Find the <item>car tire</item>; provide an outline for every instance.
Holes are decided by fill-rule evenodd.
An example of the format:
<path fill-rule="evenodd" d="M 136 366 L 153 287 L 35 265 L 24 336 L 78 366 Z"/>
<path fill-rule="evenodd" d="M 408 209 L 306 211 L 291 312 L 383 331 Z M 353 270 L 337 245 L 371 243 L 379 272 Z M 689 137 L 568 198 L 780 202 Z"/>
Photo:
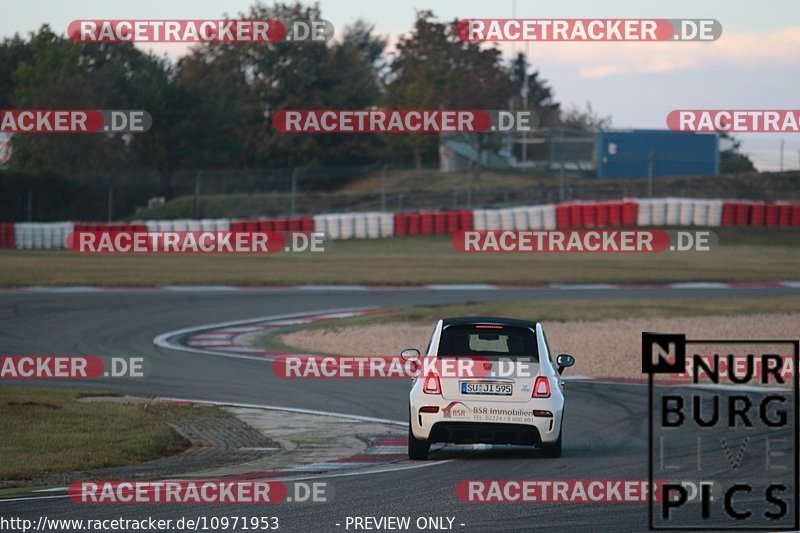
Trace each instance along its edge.
<path fill-rule="evenodd" d="M 545 445 L 544 444 L 541 446 L 542 456 L 546 458 L 557 458 L 561 457 L 562 449 L 563 427 L 563 423 L 560 429 L 558 438 L 553 444 Z"/>
<path fill-rule="evenodd" d="M 409 459 L 423 461 L 428 459 L 430 445 L 430 441 L 417 439 L 413 434 L 411 427 L 411 421 L 409 416 L 408 450 Z"/>

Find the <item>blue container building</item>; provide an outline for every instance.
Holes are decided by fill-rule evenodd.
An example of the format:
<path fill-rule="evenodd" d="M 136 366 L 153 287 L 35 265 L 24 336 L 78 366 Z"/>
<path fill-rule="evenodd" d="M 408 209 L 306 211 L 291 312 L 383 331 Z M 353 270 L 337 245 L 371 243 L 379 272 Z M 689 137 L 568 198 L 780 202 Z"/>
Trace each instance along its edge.
<path fill-rule="evenodd" d="M 598 133 L 597 176 L 605 179 L 647 178 L 652 163 L 652 177 L 717 175 L 719 171 L 719 138 L 717 134 L 704 134 L 663 130 L 636 129 L 632 130 L 602 130 Z"/>

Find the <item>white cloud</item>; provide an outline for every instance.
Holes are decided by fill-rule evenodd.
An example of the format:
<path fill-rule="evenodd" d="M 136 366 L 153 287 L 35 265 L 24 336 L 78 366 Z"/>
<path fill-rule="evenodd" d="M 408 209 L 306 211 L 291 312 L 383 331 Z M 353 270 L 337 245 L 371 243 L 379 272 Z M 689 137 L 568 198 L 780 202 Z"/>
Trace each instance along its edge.
<path fill-rule="evenodd" d="M 166 55 L 171 61 L 176 61 L 190 52 L 190 48 L 196 43 L 168 42 L 141 42 L 136 44 L 137 47 L 146 52 L 151 52 L 158 56 L 162 56 Z"/>
<path fill-rule="evenodd" d="M 509 56 L 513 52 L 528 49 L 530 60 L 536 64 L 558 63 L 563 66 L 573 66 L 582 78 L 593 79 L 626 74 L 662 73 L 681 70 L 725 66 L 740 68 L 778 66 L 796 66 L 800 57 L 800 26 L 765 32 L 724 32 L 718 41 L 708 42 L 552 42 L 530 43 L 526 48 L 525 43 L 501 43 L 501 47 Z"/>

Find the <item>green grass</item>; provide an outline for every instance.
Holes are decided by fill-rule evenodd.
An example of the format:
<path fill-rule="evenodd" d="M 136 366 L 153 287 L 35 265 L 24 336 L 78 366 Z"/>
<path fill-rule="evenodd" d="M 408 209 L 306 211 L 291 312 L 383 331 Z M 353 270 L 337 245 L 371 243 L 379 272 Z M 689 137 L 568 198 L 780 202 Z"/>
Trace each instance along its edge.
<path fill-rule="evenodd" d="M 232 194 L 214 194 L 202 196 L 200 206 L 200 218 L 222 218 L 287 216 L 286 211 L 291 202 L 289 193 L 236 193 Z M 374 199 L 374 195 L 355 193 L 341 193 L 334 195 L 323 192 L 305 192 L 296 197 L 296 209 L 299 214 L 322 211 L 347 211 L 354 205 Z M 136 220 L 190 218 L 194 218 L 195 201 L 194 196 L 181 196 L 161 205 L 138 212 L 126 218 Z"/>
<path fill-rule="evenodd" d="M 0 462 L 0 481 L 3 485 L 12 486 L 41 476 L 133 464 L 174 454 L 185 449 L 188 443 L 165 423 L 166 417 L 188 407 L 147 404 L 127 404 L 105 401 L 79 402 L 78 398 L 99 394 L 63 389 L 29 388 L 3 386 L 0 390 Z"/>
<path fill-rule="evenodd" d="M 720 197 L 720 192 L 736 190 L 750 193 L 752 198 L 759 198 L 766 193 L 779 196 L 794 194 L 800 171 L 791 171 L 784 173 L 766 173 L 725 174 L 717 176 L 687 176 L 658 178 L 654 183 L 655 190 L 669 194 L 677 194 L 689 197 Z M 387 193 L 410 192 L 448 192 L 466 189 L 469 172 L 441 172 L 437 170 L 396 170 L 389 168 L 384 180 Z M 560 179 L 557 173 L 482 170 L 477 180 L 472 180 L 472 188 L 477 191 L 485 190 L 489 191 L 545 187 L 558 187 Z M 566 177 L 566 185 L 577 191 L 584 189 L 639 190 L 643 193 L 646 186 L 645 180 L 616 179 L 598 179 L 594 177 L 570 177 Z M 382 178 L 380 171 L 351 181 L 338 190 L 344 193 L 374 193 L 381 190 Z"/>
<path fill-rule="evenodd" d="M 540 172 L 495 171 L 483 170 L 478 179 L 470 179 L 471 172 L 442 172 L 432 169 L 418 170 L 389 168 L 384 177 L 380 170 L 342 183 L 336 190 L 324 191 L 305 190 L 305 186 L 314 186 L 300 178 L 301 193 L 296 197 L 296 212 L 300 214 L 371 209 L 376 207 L 380 192 L 385 187 L 390 207 L 394 206 L 398 196 L 423 193 L 415 200 L 425 202 L 425 193 L 439 193 L 433 203 L 419 206 L 426 208 L 450 207 L 452 193 L 457 193 L 459 202 L 464 202 L 469 182 L 478 200 L 509 203 L 517 190 L 559 190 L 559 175 Z M 731 195 L 746 198 L 796 198 L 797 182 L 800 172 L 793 171 L 784 173 L 746 173 L 741 175 L 699 176 L 660 178 L 654 182 L 654 194 L 658 197 L 673 195 L 691 197 L 715 198 Z M 247 193 L 203 194 L 200 201 L 201 217 L 231 217 L 286 216 L 290 195 L 286 192 L 251 192 Z M 614 197 L 646 195 L 646 182 L 642 180 L 599 180 L 593 177 L 568 177 L 565 184 L 568 189 L 566 200 L 584 197 L 589 191 Z M 179 218 L 194 217 L 195 201 L 193 194 L 172 199 L 164 205 L 142 210 L 127 217 L 132 219 Z M 405 199 L 405 206 L 410 206 L 410 196 Z"/>
<path fill-rule="evenodd" d="M 653 283 L 703 281 L 752 281 L 795 280 L 800 278 L 800 228 L 716 228 L 720 245 L 712 251 L 652 254 L 463 254 L 453 251 L 448 236 L 416 237 L 370 240 L 334 241 L 324 253 L 284 253 L 261 256 L 213 255 L 77 255 L 66 251 L 0 250 L 0 287 L 43 285 L 115 285 L 206 284 L 280 285 L 287 284 L 389 284 L 396 285 L 446 283 L 542 284 L 551 283 Z"/>
<path fill-rule="evenodd" d="M 406 307 L 384 313 L 372 314 L 294 326 L 288 326 L 277 331 L 266 332 L 256 339 L 255 345 L 269 349 L 289 351 L 298 349 L 284 342 L 284 335 L 298 331 L 323 330 L 338 332 L 345 328 L 379 324 L 408 323 L 433 327 L 436 321 L 444 317 L 465 316 L 496 316 L 555 322 L 578 321 L 592 321 L 627 318 L 659 318 L 705 316 L 729 316 L 755 314 L 800 313 L 800 298 L 792 296 L 776 297 L 718 298 L 668 298 L 652 301 L 636 299 L 549 301 L 524 300 L 497 302 L 474 302 L 452 305 Z"/>

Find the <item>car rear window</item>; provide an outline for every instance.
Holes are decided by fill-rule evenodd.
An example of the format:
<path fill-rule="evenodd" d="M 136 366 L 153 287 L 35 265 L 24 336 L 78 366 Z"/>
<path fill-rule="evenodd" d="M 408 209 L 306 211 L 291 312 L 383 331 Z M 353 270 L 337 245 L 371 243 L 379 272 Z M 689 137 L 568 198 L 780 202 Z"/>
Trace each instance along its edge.
<path fill-rule="evenodd" d="M 438 356 L 474 356 L 531 359 L 538 362 L 538 352 L 535 332 L 527 328 L 510 326 L 453 325 L 445 328 L 442 333 L 438 351 Z"/>

